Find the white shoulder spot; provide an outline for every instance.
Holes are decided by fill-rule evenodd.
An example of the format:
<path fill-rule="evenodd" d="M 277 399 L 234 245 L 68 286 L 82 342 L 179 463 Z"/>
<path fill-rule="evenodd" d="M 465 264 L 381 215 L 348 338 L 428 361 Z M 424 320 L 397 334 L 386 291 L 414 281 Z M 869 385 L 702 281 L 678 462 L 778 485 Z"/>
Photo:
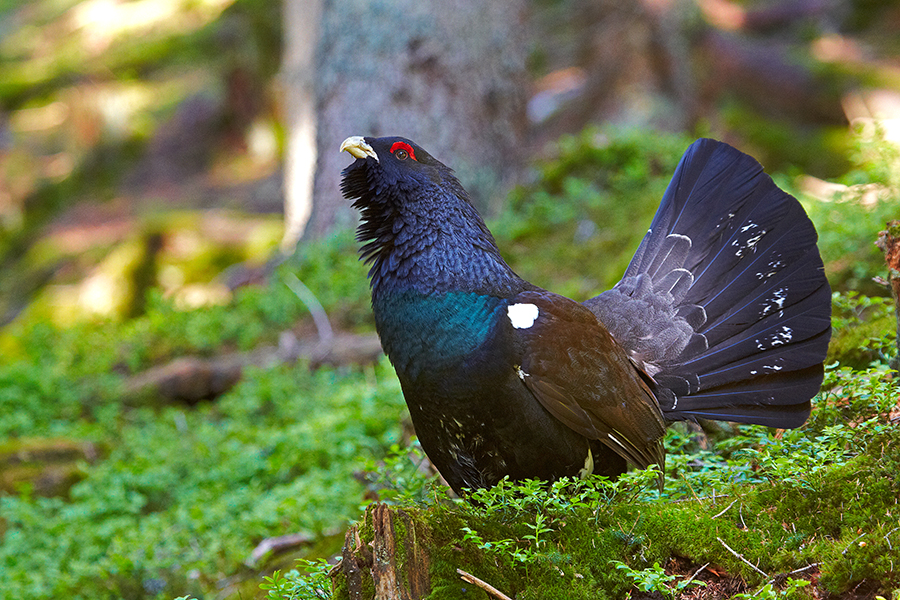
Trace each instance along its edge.
<path fill-rule="evenodd" d="M 528 303 L 517 303 L 507 307 L 508 318 L 515 329 L 526 329 L 532 327 L 539 314 L 539 310 L 536 305 Z"/>

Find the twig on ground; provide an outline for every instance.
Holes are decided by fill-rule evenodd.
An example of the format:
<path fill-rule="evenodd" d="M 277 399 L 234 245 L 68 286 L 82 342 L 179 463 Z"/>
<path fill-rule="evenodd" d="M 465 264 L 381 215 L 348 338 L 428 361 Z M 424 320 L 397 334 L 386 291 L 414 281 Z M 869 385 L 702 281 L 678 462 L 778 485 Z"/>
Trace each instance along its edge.
<path fill-rule="evenodd" d="M 457 569 L 457 572 L 463 580 L 479 587 L 499 600 L 512 600 L 510 597 L 504 594 L 489 584 L 469 573 L 461 569 Z"/>
<path fill-rule="evenodd" d="M 816 562 L 818 563 L 813 563 L 804 567 L 799 568 L 792 571 L 788 573 L 788 575 L 792 575 L 813 568 L 818 567 L 820 563 Z"/>
<path fill-rule="evenodd" d="M 710 563 L 708 562 L 702 566 L 693 573 L 689 579 L 684 582 L 684 588 L 686 589 L 688 584 L 694 580 Z"/>
<path fill-rule="evenodd" d="M 732 554 L 754 570 L 768 579 L 769 577 L 767 574 L 754 565 L 743 556 L 730 547 L 726 542 L 719 537 L 716 539 Z"/>
<path fill-rule="evenodd" d="M 736 503 L 738 499 L 737 498 L 731 502 L 727 507 L 717 514 L 710 518 L 715 519 L 721 516 L 726 512 L 732 507 L 734 503 Z"/>
<path fill-rule="evenodd" d="M 845 555 L 854 544 L 856 542 L 861 538 L 868 534 L 866 533 L 868 532 L 864 532 L 858 536 L 847 545 L 844 549 L 841 554 Z"/>
<path fill-rule="evenodd" d="M 312 317 L 318 333 L 321 342 L 328 344 L 333 340 L 334 336 L 327 314 L 323 307 L 311 290 L 294 274 L 289 274 L 285 279 L 286 284 L 308 308 Z"/>
<path fill-rule="evenodd" d="M 791 571 L 784 576 L 788 577 L 795 574 L 800 573 L 809 569 L 817 567 L 821 563 L 814 563 Z M 780 576 L 777 575 L 770 578 L 767 582 L 767 584 L 773 583 Z"/>
<path fill-rule="evenodd" d="M 898 527 L 893 529 L 888 532 L 883 537 L 887 543 L 889 548 L 889 550 L 893 551 L 893 549 L 889 539 L 888 539 L 891 534 L 895 531 L 897 531 L 900 527 Z"/>

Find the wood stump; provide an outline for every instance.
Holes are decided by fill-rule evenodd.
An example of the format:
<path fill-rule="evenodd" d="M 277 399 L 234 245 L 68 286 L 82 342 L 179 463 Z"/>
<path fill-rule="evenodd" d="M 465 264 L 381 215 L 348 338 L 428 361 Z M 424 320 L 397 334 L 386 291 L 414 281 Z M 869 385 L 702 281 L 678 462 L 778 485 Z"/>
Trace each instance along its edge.
<path fill-rule="evenodd" d="M 363 523 L 353 525 L 347 532 L 342 553 L 342 561 L 331 573 L 335 598 L 348 598 L 352 600 L 418 600 L 428 595 L 431 590 L 429 570 L 430 564 L 426 541 L 430 536 L 429 528 L 409 512 L 383 504 L 375 504 L 368 507 Z"/>

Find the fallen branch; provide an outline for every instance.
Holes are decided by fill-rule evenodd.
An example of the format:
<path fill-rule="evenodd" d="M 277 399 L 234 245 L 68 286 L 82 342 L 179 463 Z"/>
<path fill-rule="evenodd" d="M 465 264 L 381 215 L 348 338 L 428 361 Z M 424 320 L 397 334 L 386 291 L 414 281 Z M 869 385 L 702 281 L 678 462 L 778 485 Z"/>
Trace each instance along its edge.
<path fill-rule="evenodd" d="M 276 553 L 284 550 L 293 548 L 316 541 L 316 537 L 309 534 L 287 534 L 280 536 L 268 538 L 261 541 L 253 550 L 248 558 L 244 561 L 246 566 L 251 567 L 255 566 L 264 558 L 271 553 Z"/>
<path fill-rule="evenodd" d="M 512 600 L 510 597 L 504 594 L 489 584 L 469 573 L 461 569 L 457 569 L 457 572 L 463 580 L 479 587 L 489 594 L 500 600 Z"/>
<path fill-rule="evenodd" d="M 270 368 L 280 364 L 292 363 L 302 359 L 308 361 L 311 367 L 326 365 L 365 364 L 375 362 L 382 353 L 377 335 L 334 334 L 327 342 L 316 339 L 300 340 L 290 331 L 282 332 L 277 346 L 264 346 L 245 353 L 229 353 L 210 358 L 192 356 L 180 357 L 167 364 L 152 368 L 132 376 L 125 381 L 123 395 L 126 403 L 133 404 L 180 402 L 191 404 L 214 398 L 226 392 L 240 380 L 246 367 Z"/>

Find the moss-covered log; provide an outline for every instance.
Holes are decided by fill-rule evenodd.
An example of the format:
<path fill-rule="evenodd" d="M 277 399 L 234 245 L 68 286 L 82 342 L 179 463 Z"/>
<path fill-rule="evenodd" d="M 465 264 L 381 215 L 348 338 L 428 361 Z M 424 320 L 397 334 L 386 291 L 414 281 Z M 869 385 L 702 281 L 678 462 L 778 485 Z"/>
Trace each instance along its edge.
<path fill-rule="evenodd" d="M 57 438 L 28 438 L 26 439 L 9 439 L 0 444 L 0 494 L 17 494 L 24 491 L 41 496 L 65 496 L 71 487 L 84 477 L 84 464 L 92 463 L 99 459 L 103 453 L 96 443 L 81 440 Z"/>

